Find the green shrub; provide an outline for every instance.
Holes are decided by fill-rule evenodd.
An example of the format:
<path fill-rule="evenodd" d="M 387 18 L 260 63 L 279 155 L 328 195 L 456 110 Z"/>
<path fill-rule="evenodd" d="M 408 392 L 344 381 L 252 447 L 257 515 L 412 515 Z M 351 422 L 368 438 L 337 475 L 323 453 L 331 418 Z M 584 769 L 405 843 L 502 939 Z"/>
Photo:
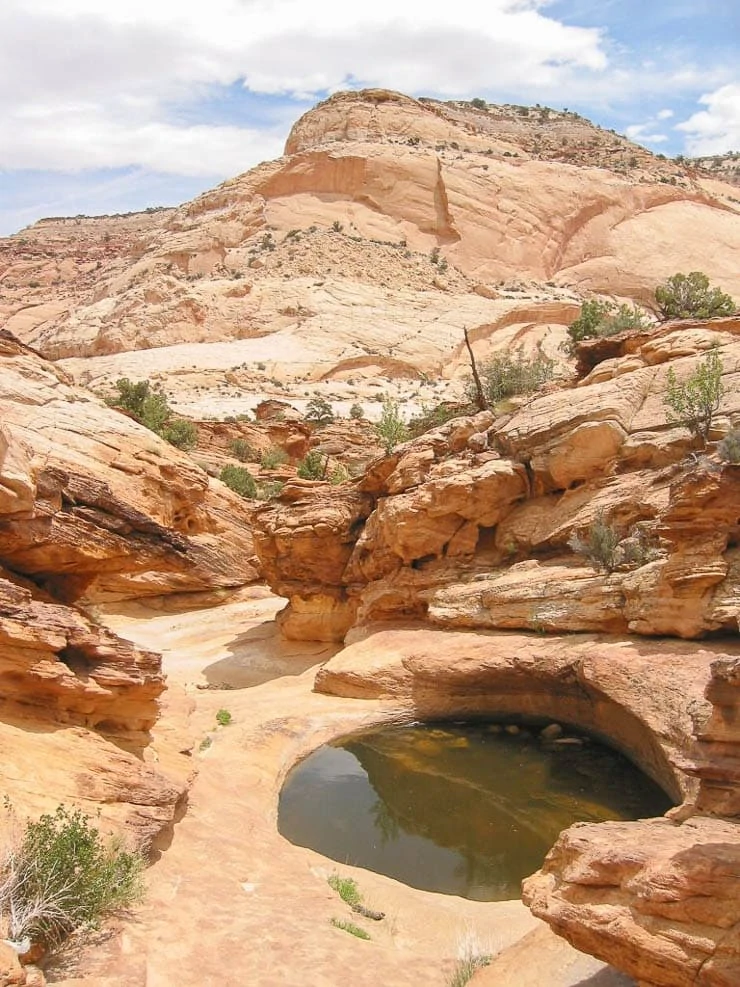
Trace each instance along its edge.
<path fill-rule="evenodd" d="M 478 409 L 469 404 L 462 405 L 457 403 L 443 402 L 437 405 L 430 407 L 423 406 L 420 413 L 410 418 L 408 425 L 409 435 L 414 438 L 455 418 L 468 414 L 474 414 Z"/>
<path fill-rule="evenodd" d="M 286 463 L 288 459 L 287 454 L 280 448 L 276 446 L 272 446 L 263 452 L 260 458 L 260 462 L 263 469 L 274 469 Z"/>
<path fill-rule="evenodd" d="M 544 383 L 552 379 L 554 375 L 554 362 L 540 354 L 526 358 L 520 349 L 515 356 L 504 354 L 496 356 L 482 363 L 479 369 L 484 398 L 488 406 L 492 407 L 505 399 L 516 395 L 533 393 Z M 472 378 L 467 380 L 467 392 L 471 403 L 475 403 L 477 396 Z"/>
<path fill-rule="evenodd" d="M 576 344 L 587 339 L 607 336 L 630 330 L 643 330 L 649 327 L 649 322 L 643 312 L 635 306 L 617 305 L 608 301 L 594 299 L 583 302 L 578 318 L 568 326 L 569 347 L 572 352 Z"/>
<path fill-rule="evenodd" d="M 470 100 L 470 104 L 474 107 L 478 109 L 486 109 L 487 107 L 486 101 L 481 98 L 474 98 Z"/>
<path fill-rule="evenodd" d="M 674 370 L 670 367 L 667 378 L 667 388 L 664 399 L 669 418 L 676 423 L 688 428 L 692 433 L 706 443 L 724 392 L 722 377 L 723 365 L 717 347 L 713 347 L 705 359 L 685 381 L 678 382 Z"/>
<path fill-rule="evenodd" d="M 404 442 L 408 437 L 408 429 L 400 413 L 398 402 L 387 396 L 383 400 L 383 408 L 380 420 L 373 425 L 387 455 L 389 455 L 398 444 Z"/>
<path fill-rule="evenodd" d="M 104 916 L 133 904 L 141 898 L 143 891 L 142 876 L 144 861 L 140 855 L 124 849 L 120 840 L 103 838 L 87 816 L 79 810 L 59 806 L 53 815 L 45 814 L 37 822 L 28 822 L 16 842 L 4 848 L 0 856 L 0 915 L 9 938 L 18 941 L 27 937 L 48 947 L 57 947 L 70 932 L 83 927 L 96 927 Z M 11 811 L 6 799 L 6 810 Z"/>
<path fill-rule="evenodd" d="M 736 306 L 733 299 L 718 288 L 710 288 L 709 278 L 703 272 L 692 272 L 687 275 L 680 273 L 675 274 L 664 283 L 656 288 L 655 296 L 659 311 L 663 319 L 678 319 L 707 318 L 734 314 Z"/>
<path fill-rule="evenodd" d="M 718 446 L 718 452 L 721 460 L 735 465 L 740 464 L 740 430 L 733 430 L 722 439 Z"/>
<path fill-rule="evenodd" d="M 473 977 L 477 970 L 490 964 L 491 958 L 487 955 L 476 954 L 466 956 L 458 960 L 451 976 L 448 981 L 448 987 L 465 987 Z"/>
<path fill-rule="evenodd" d="M 228 710 L 222 708 L 217 711 L 216 716 L 216 720 L 219 726 L 227 726 L 231 724 L 233 720 L 232 715 Z"/>
<path fill-rule="evenodd" d="M 161 433 L 162 437 L 168 442 L 178 448 L 184 451 L 188 451 L 197 445 L 198 437 L 198 430 L 194 423 L 183 419 L 176 419 L 163 425 Z"/>
<path fill-rule="evenodd" d="M 568 541 L 568 545 L 576 553 L 584 556 L 592 566 L 598 570 L 613 571 L 620 560 L 619 554 L 617 550 L 620 538 L 616 529 L 604 519 L 603 514 L 599 513 L 595 521 L 590 525 L 585 538 L 574 532 Z"/>
<path fill-rule="evenodd" d="M 354 420 L 361 420 L 364 416 L 364 410 L 362 406 L 358 403 L 353 403 L 349 411 L 350 418 Z"/>
<path fill-rule="evenodd" d="M 329 458 L 314 448 L 308 452 L 304 458 L 299 463 L 297 467 L 297 475 L 302 479 L 321 480 L 325 479 Z"/>
<path fill-rule="evenodd" d="M 254 462 L 260 459 L 252 445 L 245 438 L 238 438 L 231 441 L 229 445 L 229 450 L 235 458 L 242 462 Z"/>
<path fill-rule="evenodd" d="M 117 395 L 106 398 L 106 404 L 127 412 L 137 421 L 180 449 L 189 450 L 197 444 L 198 432 L 194 424 L 183 419 L 173 419 L 173 412 L 169 405 L 165 394 L 157 387 L 153 387 L 148 380 L 133 382 L 126 378 L 121 378 L 116 383 Z"/>
<path fill-rule="evenodd" d="M 256 498 L 257 494 L 257 488 L 256 483 L 250 472 L 245 468 L 232 465 L 226 465 L 220 472 L 219 479 L 235 492 L 245 498 Z"/>
<path fill-rule="evenodd" d="M 335 420 L 335 415 L 331 404 L 324 398 L 317 395 L 307 402 L 305 419 L 321 426 L 331 423 Z"/>
<path fill-rule="evenodd" d="M 345 466 L 341 464 L 336 464 L 329 475 L 330 482 L 334 485 L 339 485 L 349 480 L 350 476 L 349 472 Z"/>

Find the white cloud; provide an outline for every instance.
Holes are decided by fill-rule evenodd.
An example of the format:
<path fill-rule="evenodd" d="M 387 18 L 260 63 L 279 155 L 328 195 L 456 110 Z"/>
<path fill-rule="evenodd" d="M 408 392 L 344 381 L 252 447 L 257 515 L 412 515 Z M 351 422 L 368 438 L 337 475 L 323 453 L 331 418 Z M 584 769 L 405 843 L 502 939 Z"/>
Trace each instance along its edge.
<path fill-rule="evenodd" d="M 648 123 L 647 124 L 631 125 L 626 128 L 625 135 L 632 141 L 642 144 L 652 144 L 666 142 L 668 139 L 667 135 L 660 133 L 648 133 L 652 124 Z"/>
<path fill-rule="evenodd" d="M 662 49 L 660 62 L 639 64 L 626 52 L 613 48 L 604 30 L 567 25 L 550 14 L 550 0 L 460 0 L 446 4 L 417 0 L 378 0 L 362 5 L 326 0 L 183 0 L 0 0 L 0 134 L 13 136 L 0 141 L 0 169 L 77 169 L 136 166 L 178 175 L 230 175 L 278 153 L 293 118 L 305 108 L 297 102 L 340 88 L 367 85 L 446 96 L 490 95 L 522 101 L 603 106 L 650 93 L 657 98 L 721 87 L 729 79 L 722 65 L 702 70 Z M 273 118 L 256 123 L 236 98 L 231 112 L 222 103 L 212 121 L 196 109 L 235 84 L 274 99 Z M 660 141 L 665 136 L 644 130 L 638 139 Z"/>
<path fill-rule="evenodd" d="M 176 0 L 33 0 L 3 0 L 0 11 L 0 132 L 14 137 L 0 142 L 0 168 L 60 169 L 139 165 L 185 174 L 206 174 L 219 159 L 222 174 L 240 170 L 275 152 L 288 127 L 283 119 L 260 138 L 242 119 L 227 118 L 224 125 L 192 126 L 181 114 L 218 88 L 241 82 L 254 92 L 300 98 L 359 84 L 463 96 L 498 88 L 541 94 L 541 86 L 567 92 L 575 76 L 603 74 L 608 64 L 602 31 L 563 24 L 543 12 L 544 0 L 458 0 L 453 4 L 434 4 L 424 0 L 377 0 L 365 6 L 322 0 L 213 0 L 200 4 Z"/>
<path fill-rule="evenodd" d="M 686 148 L 689 154 L 697 156 L 719 154 L 732 150 L 740 150 L 740 83 L 725 85 L 710 93 L 703 95 L 698 101 L 708 108 L 695 113 L 687 120 L 677 125 L 676 129 L 686 134 Z"/>
<path fill-rule="evenodd" d="M 670 109 L 661 109 L 657 114 L 657 120 L 666 120 L 672 118 L 674 115 L 674 111 Z"/>

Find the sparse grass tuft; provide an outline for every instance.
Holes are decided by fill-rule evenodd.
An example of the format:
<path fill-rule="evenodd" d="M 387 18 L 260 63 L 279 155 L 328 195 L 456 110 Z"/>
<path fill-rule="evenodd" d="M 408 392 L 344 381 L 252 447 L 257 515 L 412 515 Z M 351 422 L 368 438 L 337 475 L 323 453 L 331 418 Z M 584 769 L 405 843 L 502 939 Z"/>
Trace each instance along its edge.
<path fill-rule="evenodd" d="M 226 726 L 230 725 L 233 721 L 232 714 L 227 710 L 222 708 L 217 711 L 216 715 L 216 719 L 217 723 L 221 726 Z"/>
<path fill-rule="evenodd" d="M 354 923 L 348 921 L 332 918 L 330 921 L 333 926 L 347 932 L 360 939 L 366 940 L 370 940 L 371 936 L 363 929 Z"/>
<path fill-rule="evenodd" d="M 351 907 L 361 904 L 362 896 L 355 880 L 350 877 L 341 877 L 338 873 L 333 873 L 328 877 L 327 882 L 332 889 L 337 892 L 342 900 Z"/>
<path fill-rule="evenodd" d="M 448 987 L 465 987 L 471 979 L 477 970 L 490 964 L 490 956 L 476 954 L 465 957 L 458 960 L 454 970 L 448 982 Z"/>

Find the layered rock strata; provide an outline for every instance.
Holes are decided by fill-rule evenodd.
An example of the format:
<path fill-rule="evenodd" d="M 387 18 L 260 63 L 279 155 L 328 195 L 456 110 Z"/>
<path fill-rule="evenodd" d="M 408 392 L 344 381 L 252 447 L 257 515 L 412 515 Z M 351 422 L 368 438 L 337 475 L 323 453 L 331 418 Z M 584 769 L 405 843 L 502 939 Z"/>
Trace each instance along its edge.
<path fill-rule="evenodd" d="M 740 476 L 737 468 L 699 450 L 688 430 L 672 424 L 663 399 L 669 369 L 685 380 L 716 342 L 722 359 L 724 395 L 712 436 L 718 438 L 740 419 L 740 322 L 736 318 L 685 326 L 677 324 L 637 340 L 633 352 L 603 360 L 575 387 L 554 389 L 498 419 L 490 412 L 448 423 L 376 462 L 358 484 L 333 489 L 290 483 L 280 500 L 255 512 L 256 544 L 272 587 L 291 601 L 283 621 L 292 636 L 341 638 L 348 629 L 381 620 L 424 618 L 438 627 L 624 633 L 691 638 L 737 630 L 740 601 L 737 558 Z M 585 542 L 596 523 L 605 523 L 620 541 L 612 558 L 595 562 L 571 546 Z M 319 625 L 331 609 L 331 624 Z"/>
<path fill-rule="evenodd" d="M 642 987 L 731 987 L 740 981 L 740 809 L 737 766 L 740 753 L 740 659 L 724 658 L 714 662 L 706 695 L 713 705 L 712 717 L 699 729 L 694 764 L 687 767 L 700 777 L 698 797 L 668 818 L 629 823 L 578 824 L 565 831 L 547 857 L 543 869 L 524 883 L 524 900 L 536 914 L 579 949 L 604 959 L 636 978 Z"/>

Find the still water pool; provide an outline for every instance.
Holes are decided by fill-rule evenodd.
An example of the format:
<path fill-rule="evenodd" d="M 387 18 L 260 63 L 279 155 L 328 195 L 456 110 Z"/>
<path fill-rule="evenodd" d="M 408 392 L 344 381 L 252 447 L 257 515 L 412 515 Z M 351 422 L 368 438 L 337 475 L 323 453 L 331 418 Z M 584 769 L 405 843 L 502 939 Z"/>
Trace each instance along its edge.
<path fill-rule="evenodd" d="M 520 728 L 516 735 L 495 724 L 417 725 L 364 731 L 320 748 L 292 769 L 280 794 L 279 831 L 294 844 L 309 847 L 334 860 L 385 874 L 416 888 L 458 895 L 477 900 L 501 900 L 519 897 L 521 879 L 538 869 L 560 831 L 575 822 L 641 818 L 663 814 L 672 804 L 666 794 L 621 754 L 588 738 L 571 734 L 549 742 L 539 737 L 539 728 Z"/>

